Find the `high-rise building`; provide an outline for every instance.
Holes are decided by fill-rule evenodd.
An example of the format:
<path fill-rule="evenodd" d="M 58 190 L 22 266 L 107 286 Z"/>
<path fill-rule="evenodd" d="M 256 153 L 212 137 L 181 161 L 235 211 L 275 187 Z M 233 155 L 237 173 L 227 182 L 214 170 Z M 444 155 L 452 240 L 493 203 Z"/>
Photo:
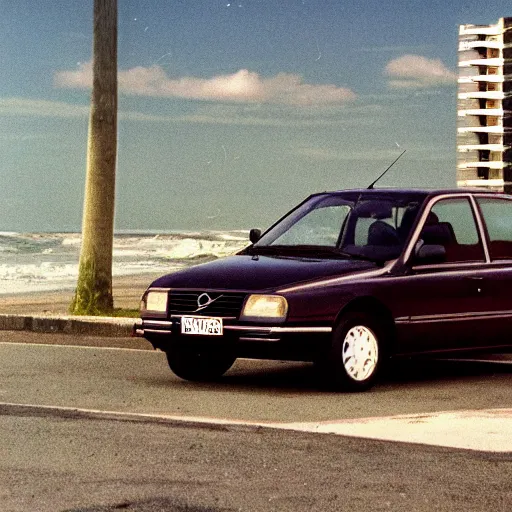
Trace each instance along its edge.
<path fill-rule="evenodd" d="M 512 18 L 501 18 L 496 25 L 461 25 L 459 29 L 459 53 L 457 148 L 457 186 L 477 186 L 512 193 Z"/>

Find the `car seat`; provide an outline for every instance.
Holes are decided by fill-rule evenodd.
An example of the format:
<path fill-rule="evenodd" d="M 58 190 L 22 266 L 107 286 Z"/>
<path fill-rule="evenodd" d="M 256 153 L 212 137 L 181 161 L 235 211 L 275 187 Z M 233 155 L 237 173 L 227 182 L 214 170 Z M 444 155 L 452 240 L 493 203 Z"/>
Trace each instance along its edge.
<path fill-rule="evenodd" d="M 400 245 L 400 240 L 396 230 L 389 224 L 381 220 L 377 220 L 370 225 L 368 232 L 368 245 L 389 246 L 393 246 Z"/>

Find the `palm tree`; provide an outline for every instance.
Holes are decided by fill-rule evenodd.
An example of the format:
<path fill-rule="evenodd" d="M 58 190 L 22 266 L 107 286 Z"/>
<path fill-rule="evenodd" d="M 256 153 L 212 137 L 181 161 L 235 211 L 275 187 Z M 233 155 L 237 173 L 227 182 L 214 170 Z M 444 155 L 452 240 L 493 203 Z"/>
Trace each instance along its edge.
<path fill-rule="evenodd" d="M 77 286 L 70 310 L 72 314 L 93 315 L 107 314 L 113 311 L 112 280 L 112 264 L 117 143 L 117 0 L 94 0 L 93 69 L 93 84 L 88 137 L 86 181 L 82 228 L 82 241 Z"/>

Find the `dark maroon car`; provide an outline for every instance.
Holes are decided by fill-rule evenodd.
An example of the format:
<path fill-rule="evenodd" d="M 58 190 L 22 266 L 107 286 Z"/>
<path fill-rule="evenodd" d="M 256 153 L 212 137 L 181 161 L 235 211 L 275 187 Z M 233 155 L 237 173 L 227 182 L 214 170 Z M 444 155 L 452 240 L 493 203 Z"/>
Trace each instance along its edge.
<path fill-rule="evenodd" d="M 313 194 L 261 235 L 258 230 L 251 230 L 251 245 L 238 254 L 161 277 L 151 284 L 142 299 L 142 323 L 135 332 L 166 353 L 170 368 L 183 379 L 200 380 L 217 378 L 229 369 L 237 357 L 313 361 L 321 366 L 323 375 L 338 389 L 365 390 L 374 383 L 385 363 L 392 357 L 437 353 L 511 348 L 512 308 L 512 196 L 464 189 L 439 191 L 415 190 L 366 189 Z"/>

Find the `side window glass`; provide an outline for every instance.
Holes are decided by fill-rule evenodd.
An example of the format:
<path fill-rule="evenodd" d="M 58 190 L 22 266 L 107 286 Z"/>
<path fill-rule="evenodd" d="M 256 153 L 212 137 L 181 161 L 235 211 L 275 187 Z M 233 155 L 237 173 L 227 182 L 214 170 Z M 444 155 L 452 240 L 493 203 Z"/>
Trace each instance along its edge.
<path fill-rule="evenodd" d="M 441 245 L 445 248 L 446 254 L 445 262 L 476 262 L 485 260 L 483 248 L 479 236 L 472 209 L 468 199 L 462 198 L 460 199 L 447 199 L 437 202 L 433 207 L 427 219 L 420 235 L 420 239 L 426 244 L 435 245 Z"/>
<path fill-rule="evenodd" d="M 491 260 L 508 259 L 512 259 L 512 201 L 504 199 L 482 198 L 478 198 L 477 200 L 483 215 L 489 238 L 489 248 Z"/>

